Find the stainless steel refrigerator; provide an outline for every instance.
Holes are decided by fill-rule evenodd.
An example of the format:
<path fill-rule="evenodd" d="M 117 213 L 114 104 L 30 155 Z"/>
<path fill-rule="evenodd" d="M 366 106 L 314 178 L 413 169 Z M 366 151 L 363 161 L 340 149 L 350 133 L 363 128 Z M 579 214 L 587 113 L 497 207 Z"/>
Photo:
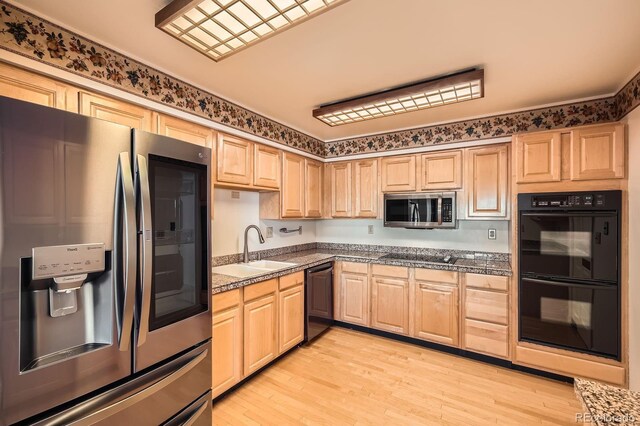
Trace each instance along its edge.
<path fill-rule="evenodd" d="M 209 149 L 71 113 L 0 97 L 0 262 L 0 363 L 0 426 L 21 422 L 52 425 L 75 424 L 136 425 L 211 424 L 210 193 L 211 153 Z"/>

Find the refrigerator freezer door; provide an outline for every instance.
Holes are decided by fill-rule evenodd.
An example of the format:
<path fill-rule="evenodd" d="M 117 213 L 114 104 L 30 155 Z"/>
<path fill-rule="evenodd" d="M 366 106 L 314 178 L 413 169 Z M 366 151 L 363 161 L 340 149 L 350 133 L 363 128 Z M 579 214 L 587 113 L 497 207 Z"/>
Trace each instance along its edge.
<path fill-rule="evenodd" d="M 114 211 L 119 155 L 131 151 L 130 129 L 95 119 L 15 100 L 0 97 L 0 212 L 0 349 L 0 425 L 14 423 L 96 390 L 131 374 L 131 351 L 128 337 L 121 351 L 118 344 L 121 333 L 126 331 L 118 320 L 124 312 L 121 295 L 124 289 L 116 287 L 116 257 L 114 253 Z M 72 254 L 83 243 L 104 247 L 105 263 L 103 271 L 91 271 L 67 293 L 48 275 L 32 275 L 33 248 L 39 247 L 66 246 Z M 48 262 L 39 262 L 37 267 L 55 269 L 60 277 L 68 276 L 70 269 L 59 268 L 54 258 Z M 128 260 L 135 261 L 135 241 Z M 127 196 L 133 202 L 133 193 Z"/>
<path fill-rule="evenodd" d="M 136 344 L 134 356 L 134 370 L 140 371 L 206 340 L 211 337 L 210 282 L 211 278 L 210 251 L 210 163 L 211 151 L 207 148 L 144 132 L 133 131 L 136 188 L 141 252 L 139 258 L 139 293 L 142 299 L 138 302 Z"/>

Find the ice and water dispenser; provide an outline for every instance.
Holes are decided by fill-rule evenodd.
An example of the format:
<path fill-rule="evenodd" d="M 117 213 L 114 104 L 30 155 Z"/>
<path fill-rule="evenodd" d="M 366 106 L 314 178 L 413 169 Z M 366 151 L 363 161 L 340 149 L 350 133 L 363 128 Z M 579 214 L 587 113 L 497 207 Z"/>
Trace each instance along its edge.
<path fill-rule="evenodd" d="M 105 250 L 105 244 L 81 244 L 32 248 L 32 257 L 21 259 L 20 329 L 20 370 L 24 372 L 111 344 L 113 317 L 113 287 L 111 283 L 111 252 Z"/>

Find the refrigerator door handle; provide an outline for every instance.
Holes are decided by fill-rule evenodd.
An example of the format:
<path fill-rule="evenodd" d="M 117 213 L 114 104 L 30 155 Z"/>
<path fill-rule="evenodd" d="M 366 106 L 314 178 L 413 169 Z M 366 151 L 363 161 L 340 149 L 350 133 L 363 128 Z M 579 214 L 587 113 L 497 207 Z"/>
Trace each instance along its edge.
<path fill-rule="evenodd" d="M 149 326 L 153 263 L 153 227 L 152 222 L 149 179 L 146 157 L 137 154 L 136 158 L 138 185 L 138 189 L 140 196 L 140 206 L 141 230 L 139 236 L 140 240 L 141 260 L 141 275 L 140 279 L 142 296 L 137 341 L 137 347 L 141 346 L 146 342 Z"/>
<path fill-rule="evenodd" d="M 129 152 L 121 152 L 119 156 L 117 178 L 119 187 L 116 193 L 116 225 L 119 221 L 119 208 L 122 208 L 123 219 L 121 225 L 124 236 L 116 234 L 116 239 L 123 238 L 123 258 L 118 259 L 121 253 L 115 253 L 117 263 L 121 259 L 124 263 L 123 293 L 120 322 L 119 345 L 119 351 L 128 351 L 131 338 L 134 317 L 135 297 L 136 247 L 136 232 L 135 203 L 133 180 Z M 116 226 L 116 233 L 119 233 L 120 226 Z M 115 273 L 120 274 L 120 270 Z"/>

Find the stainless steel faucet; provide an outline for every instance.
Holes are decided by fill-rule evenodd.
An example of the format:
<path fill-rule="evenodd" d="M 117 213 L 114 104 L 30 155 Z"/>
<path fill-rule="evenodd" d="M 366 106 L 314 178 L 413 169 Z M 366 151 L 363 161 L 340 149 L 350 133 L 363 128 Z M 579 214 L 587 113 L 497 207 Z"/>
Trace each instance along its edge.
<path fill-rule="evenodd" d="M 258 234 L 260 244 L 264 244 L 265 240 L 259 227 L 255 225 L 250 225 L 246 227 L 244 234 L 244 250 L 243 263 L 247 263 L 249 262 L 248 239 L 247 240 L 248 231 L 252 228 L 256 230 Z"/>

